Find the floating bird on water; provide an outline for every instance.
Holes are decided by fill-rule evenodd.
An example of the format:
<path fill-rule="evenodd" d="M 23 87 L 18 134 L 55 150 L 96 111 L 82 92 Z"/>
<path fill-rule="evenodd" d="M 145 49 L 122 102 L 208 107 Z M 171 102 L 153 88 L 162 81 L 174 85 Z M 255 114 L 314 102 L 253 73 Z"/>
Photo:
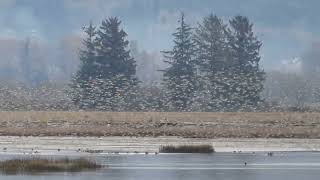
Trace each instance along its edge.
<path fill-rule="evenodd" d="M 269 156 L 273 156 L 273 152 L 268 152 L 267 156 L 268 155 Z"/>

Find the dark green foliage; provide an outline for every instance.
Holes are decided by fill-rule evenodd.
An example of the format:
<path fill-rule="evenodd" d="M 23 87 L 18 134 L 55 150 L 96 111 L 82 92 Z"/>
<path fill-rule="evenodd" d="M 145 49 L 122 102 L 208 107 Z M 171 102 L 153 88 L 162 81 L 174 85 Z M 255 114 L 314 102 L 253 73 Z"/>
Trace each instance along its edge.
<path fill-rule="evenodd" d="M 136 103 L 135 107 L 138 108 L 135 110 L 142 111 L 167 111 L 169 110 L 166 105 L 166 99 L 165 101 L 166 95 L 166 93 L 164 88 L 159 86 L 153 85 L 155 86 L 150 85 L 148 86 L 140 86 L 138 90 L 137 96 Z"/>
<path fill-rule="evenodd" d="M 72 99 L 76 105 L 78 105 L 80 109 L 85 108 L 93 108 L 94 104 L 91 99 L 90 96 L 91 96 L 90 91 L 92 88 L 91 81 L 100 75 L 96 72 L 97 67 L 96 58 L 96 47 L 95 37 L 97 32 L 96 31 L 96 27 L 90 22 L 89 26 L 84 28 L 84 32 L 86 33 L 87 37 L 87 38 L 83 40 L 83 44 L 84 48 L 80 50 L 80 52 L 79 56 L 81 64 L 79 69 L 72 81 L 73 81 L 71 85 L 72 89 Z"/>
<path fill-rule="evenodd" d="M 203 22 L 199 24 L 195 32 L 195 41 L 197 45 L 197 61 L 199 65 L 201 80 L 201 93 L 199 95 L 202 106 L 206 107 L 208 111 L 227 111 L 250 110 L 257 107 L 262 102 L 261 93 L 263 89 L 264 73 L 259 67 L 259 63 L 260 59 L 259 52 L 262 43 L 255 37 L 252 30 L 252 26 L 246 17 L 238 16 L 231 20 L 230 23 L 231 29 L 228 28 L 221 19 L 212 14 L 203 19 Z"/>
<path fill-rule="evenodd" d="M 197 61 L 199 65 L 201 76 L 202 91 L 208 95 L 209 99 L 205 103 L 208 111 L 222 111 L 229 108 L 230 104 L 230 96 L 232 96 L 230 89 L 232 75 L 230 71 L 231 64 L 230 63 L 229 50 L 227 42 L 228 38 L 226 31 L 227 27 L 221 19 L 211 13 L 210 15 L 204 18 L 202 23 L 199 24 L 195 32 L 195 40 L 197 47 Z"/>
<path fill-rule="evenodd" d="M 168 68 L 164 70 L 164 82 L 168 97 L 169 102 L 169 106 L 172 110 L 181 111 L 188 111 L 188 108 L 192 103 L 197 88 L 196 69 L 194 58 L 195 49 L 194 47 L 194 43 L 192 39 L 192 28 L 185 22 L 183 13 L 181 16 L 180 25 L 176 30 L 177 31 L 173 34 L 174 38 L 174 48 L 170 51 L 164 51 L 165 62 L 169 64 Z"/>
<path fill-rule="evenodd" d="M 130 51 L 126 49 L 128 49 L 129 42 L 130 41 L 126 40 L 127 35 L 125 31 L 120 28 L 121 21 L 114 17 L 115 18 L 110 18 L 103 21 L 98 32 L 97 40 L 97 48 L 96 46 L 97 54 L 97 61 L 98 67 L 96 70 L 101 78 L 108 78 L 113 77 L 117 75 L 122 75 L 129 79 L 134 79 L 135 74 L 136 70 L 135 60 L 130 56 Z M 121 81 L 116 83 L 121 84 Z"/>
<path fill-rule="evenodd" d="M 85 47 L 80 53 L 81 66 L 79 71 L 77 73 L 73 83 L 73 96 L 74 101 L 80 108 L 85 109 L 109 110 L 116 111 L 122 111 L 130 109 L 132 102 L 134 102 L 136 88 L 138 81 L 135 76 L 136 70 L 135 60 L 130 55 L 128 48 L 129 43 L 126 39 L 127 35 L 124 30 L 120 29 L 121 21 L 113 17 L 103 21 L 98 30 L 91 24 L 85 31 L 87 35 L 87 39 L 83 43 Z"/>
<path fill-rule="evenodd" d="M 237 98 L 236 100 L 240 109 L 244 109 L 253 108 L 257 107 L 263 100 L 261 98 L 261 93 L 264 87 L 263 86 L 265 78 L 265 72 L 259 67 L 260 57 L 259 52 L 262 44 L 253 33 L 253 24 L 249 22 L 248 17 L 237 16 L 230 20 L 230 27 L 229 34 L 230 39 L 229 43 L 231 51 L 232 61 L 232 69 L 235 74 L 236 79 L 235 83 L 236 91 L 235 93 Z"/>
<path fill-rule="evenodd" d="M 128 47 L 129 43 L 126 32 L 120 28 L 121 22 L 116 18 L 105 19 L 98 29 L 91 24 L 84 30 L 88 37 L 83 41 L 84 48 L 80 51 L 81 67 L 73 79 L 71 96 L 74 103 L 81 109 L 119 111 L 190 111 L 240 111 L 255 110 L 263 101 L 261 94 L 265 77 L 265 73 L 259 66 L 260 59 L 259 52 L 262 44 L 254 34 L 252 29 L 253 25 L 246 17 L 237 16 L 230 20 L 229 25 L 225 24 L 222 19 L 212 14 L 204 18 L 194 31 L 185 21 L 183 13 L 173 36 L 174 47 L 169 51 L 164 51 L 163 54 L 168 67 L 163 70 L 163 86 L 139 87 L 139 82 L 136 76 L 136 61 L 132 58 Z"/>
<path fill-rule="evenodd" d="M 175 146 L 169 145 L 167 146 L 161 146 L 159 150 L 160 153 L 214 153 L 215 151 L 212 145 L 187 145 Z"/>

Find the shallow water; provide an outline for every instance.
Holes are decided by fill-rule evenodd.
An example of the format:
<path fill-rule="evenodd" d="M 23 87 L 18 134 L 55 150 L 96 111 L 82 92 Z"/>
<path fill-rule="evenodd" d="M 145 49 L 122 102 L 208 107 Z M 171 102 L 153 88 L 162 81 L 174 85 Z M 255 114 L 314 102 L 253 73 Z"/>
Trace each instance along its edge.
<path fill-rule="evenodd" d="M 0 179 L 17 180 L 57 180 L 99 180 L 112 179 L 116 180 L 137 179 L 156 179 L 163 180 L 201 179 L 238 180 L 279 180 L 288 179 L 292 180 L 311 179 L 318 180 L 320 176 L 320 153 L 300 152 L 294 153 L 275 153 L 272 157 L 268 156 L 264 153 L 240 153 L 235 154 L 231 153 L 216 153 L 211 155 L 201 154 L 171 154 L 149 155 L 116 155 L 102 154 L 90 157 L 95 159 L 100 163 L 108 165 L 109 167 L 93 172 L 69 173 L 41 174 L 34 175 L 0 176 Z M 0 155 L 0 159 L 4 159 L 13 158 L 13 156 L 4 155 Z M 247 166 L 243 165 L 247 161 Z"/>

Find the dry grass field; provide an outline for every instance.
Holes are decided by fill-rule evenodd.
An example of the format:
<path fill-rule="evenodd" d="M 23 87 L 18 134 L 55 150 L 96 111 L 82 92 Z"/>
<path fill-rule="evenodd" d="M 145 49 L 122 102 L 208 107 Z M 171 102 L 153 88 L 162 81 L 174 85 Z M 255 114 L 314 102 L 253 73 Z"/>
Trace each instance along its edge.
<path fill-rule="evenodd" d="M 40 112 L 36 111 L 20 112 L 10 112 L 0 112 L 0 135 L 3 136 L 98 136 L 133 136 L 142 137 L 173 136 L 196 138 L 320 138 L 320 113 L 294 113 L 290 112 L 276 113 L 212 113 L 194 112 L 186 113 L 164 112 L 86 112 L 60 112 L 46 111 Z"/>

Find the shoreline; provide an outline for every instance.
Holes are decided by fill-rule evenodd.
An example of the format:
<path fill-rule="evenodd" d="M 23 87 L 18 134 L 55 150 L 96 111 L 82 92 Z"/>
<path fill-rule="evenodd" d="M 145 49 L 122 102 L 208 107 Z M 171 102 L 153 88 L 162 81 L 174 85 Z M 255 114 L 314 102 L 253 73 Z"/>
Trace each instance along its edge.
<path fill-rule="evenodd" d="M 153 153 L 158 152 L 160 145 L 195 145 L 206 144 L 213 145 L 216 152 L 224 152 L 228 153 L 237 152 L 249 153 L 250 152 L 320 152 L 320 139 L 283 139 L 241 138 L 237 139 L 231 138 L 219 138 L 215 139 L 193 138 L 169 137 L 159 137 L 155 138 L 151 137 L 75 137 L 55 137 L 51 136 L 41 137 L 36 137 L 0 136 L 0 154 L 17 154 L 54 155 L 83 155 L 105 153 L 146 153 L 144 152 Z M 86 152 L 87 150 L 100 153 L 92 153 Z"/>

